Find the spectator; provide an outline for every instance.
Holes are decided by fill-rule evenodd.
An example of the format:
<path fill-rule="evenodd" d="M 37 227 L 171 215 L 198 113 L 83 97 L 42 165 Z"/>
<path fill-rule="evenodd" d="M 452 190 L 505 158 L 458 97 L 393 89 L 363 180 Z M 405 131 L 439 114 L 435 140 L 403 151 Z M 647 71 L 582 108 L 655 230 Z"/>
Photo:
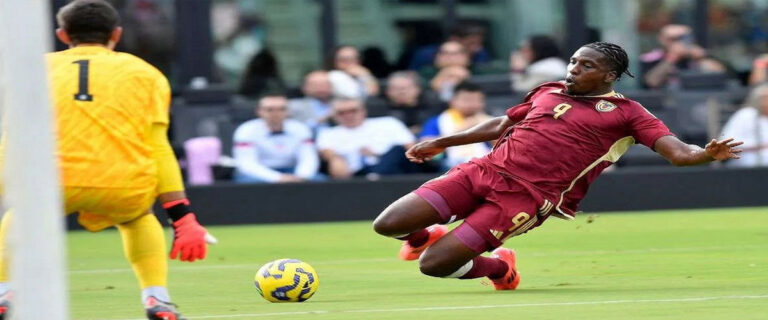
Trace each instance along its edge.
<path fill-rule="evenodd" d="M 676 75 L 679 71 L 722 72 L 726 72 L 725 65 L 709 57 L 704 49 L 693 42 L 693 36 L 689 26 L 673 24 L 662 27 L 658 39 L 662 47 L 641 55 L 641 69 L 644 86 L 650 88 L 659 88 L 677 80 Z"/>
<path fill-rule="evenodd" d="M 462 82 L 456 87 L 454 95 L 450 102 L 449 109 L 437 116 L 429 119 L 424 125 L 423 130 L 419 136 L 420 140 L 427 140 L 456 133 L 467 129 L 491 118 L 484 110 L 485 106 L 485 96 L 478 85 L 468 82 Z M 446 149 L 443 166 L 449 168 L 461 163 L 466 162 L 473 158 L 481 157 L 487 154 L 492 149 L 490 143 L 476 143 Z"/>
<path fill-rule="evenodd" d="M 431 91 L 423 91 L 420 86 L 420 80 L 417 74 L 411 71 L 401 71 L 391 74 L 387 81 L 386 96 L 385 100 L 378 98 L 370 100 L 366 102 L 370 116 L 392 116 L 403 122 L 414 134 L 418 134 L 421 130 L 421 125 L 429 118 L 439 113 L 442 108 L 441 102 L 437 98 Z"/>
<path fill-rule="evenodd" d="M 311 133 L 308 127 L 296 120 L 287 120 L 287 99 L 283 96 L 272 95 L 264 97 L 258 101 L 257 113 L 260 118 L 248 121 L 238 127 L 234 135 L 234 147 L 233 154 L 236 166 L 235 181 L 243 183 L 257 183 L 264 182 L 273 183 L 298 182 L 318 179 L 319 159 L 311 138 Z"/>
<path fill-rule="evenodd" d="M 759 84 L 767 81 L 768 79 L 768 54 L 762 54 L 756 58 L 753 62 L 753 68 L 750 74 L 748 82 L 750 86 Z"/>
<path fill-rule="evenodd" d="M 302 88 L 303 98 L 292 99 L 288 102 L 290 118 L 300 121 L 314 129 L 320 126 L 328 125 L 331 115 L 331 111 L 330 102 L 333 96 L 333 90 L 327 71 L 312 71 L 305 76 Z"/>
<path fill-rule="evenodd" d="M 491 61 L 491 57 L 484 45 L 486 35 L 486 31 L 484 27 L 478 25 L 464 24 L 459 24 L 451 30 L 450 34 L 446 42 L 456 42 L 460 44 L 467 50 L 469 61 L 465 67 L 467 67 L 471 64 L 476 65 L 487 63 Z M 436 45 L 431 45 L 416 50 L 409 66 L 410 70 L 420 70 L 425 67 L 435 65 L 439 52 L 442 48 Z"/>
<path fill-rule="evenodd" d="M 549 36 L 543 35 L 534 35 L 525 40 L 518 51 L 512 53 L 510 60 L 512 90 L 518 92 L 528 92 L 541 83 L 563 79 L 566 75 L 567 65 L 561 57 L 561 52 L 555 40 Z"/>
<path fill-rule="evenodd" d="M 330 67 L 329 78 L 332 84 L 334 96 L 345 98 L 364 98 L 368 96 L 375 96 L 379 94 L 379 87 L 376 79 L 368 69 L 361 65 L 360 56 L 358 50 L 351 46 L 340 46 L 334 52 L 333 57 L 333 61 Z"/>
<path fill-rule="evenodd" d="M 431 65 L 422 67 L 419 72 L 423 79 L 431 79 L 440 72 L 444 68 L 455 66 L 465 68 L 469 68 L 471 62 L 469 53 L 463 45 L 456 41 L 447 41 L 441 45 L 434 59 L 434 63 Z"/>
<path fill-rule="evenodd" d="M 251 98 L 258 98 L 265 92 L 279 92 L 285 89 L 284 84 L 279 74 L 277 61 L 269 49 L 264 48 L 252 58 L 243 74 L 243 78 L 240 84 L 239 93 L 244 96 Z"/>
<path fill-rule="evenodd" d="M 366 111 L 361 100 L 357 99 L 340 99 L 333 102 L 332 109 L 337 126 L 320 130 L 318 134 L 317 145 L 323 160 L 327 161 L 329 174 L 333 178 L 348 178 L 354 175 L 365 175 L 370 173 L 381 174 L 397 174 L 410 172 L 409 163 L 404 155 L 406 149 L 415 142 L 415 137 L 400 121 L 392 117 L 366 118 Z"/>
<path fill-rule="evenodd" d="M 732 116 L 725 125 L 722 131 L 722 136 L 731 137 L 738 141 L 743 141 L 741 158 L 729 160 L 725 164 L 730 167 L 745 167 L 768 166 L 768 84 L 764 83 L 752 89 L 745 103 L 745 106 L 734 114 Z"/>
<path fill-rule="evenodd" d="M 449 66 L 440 70 L 436 76 L 431 80 L 430 85 L 432 89 L 437 93 L 440 100 L 446 102 L 450 101 L 454 94 L 456 85 L 470 78 L 470 70 L 461 66 Z"/>

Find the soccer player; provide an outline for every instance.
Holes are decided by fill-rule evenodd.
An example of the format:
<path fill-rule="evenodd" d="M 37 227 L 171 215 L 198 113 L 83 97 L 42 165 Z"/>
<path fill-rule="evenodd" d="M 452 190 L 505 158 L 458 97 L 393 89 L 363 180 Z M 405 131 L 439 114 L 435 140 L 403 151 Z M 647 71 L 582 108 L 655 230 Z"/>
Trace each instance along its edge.
<path fill-rule="evenodd" d="M 160 71 L 133 55 L 113 51 L 123 32 L 118 25 L 118 12 L 105 0 L 76 0 L 61 8 L 57 15 L 59 27 L 56 31 L 57 38 L 71 47 L 67 50 L 47 54 L 47 64 L 57 132 L 57 155 L 66 213 L 79 212 L 78 222 L 92 233 L 115 225 L 122 236 L 124 252 L 133 269 L 141 288 L 142 301 L 149 319 L 177 320 L 181 317 L 171 302 L 167 287 L 167 254 L 163 230 L 157 218 L 150 210 L 156 198 L 163 204 L 174 230 L 174 238 L 170 258 L 190 262 L 205 258 L 207 249 L 207 230 L 199 224 L 186 197 L 177 161 L 167 138 L 169 119 L 170 88 L 167 80 Z M 7 262 L 2 260 L 0 273 L 0 320 L 8 310 Z M 3 216 L 0 237 L 6 234 L 10 214 Z M 0 257 L 6 249 L 1 246 Z"/>
<path fill-rule="evenodd" d="M 405 153 L 411 161 L 419 163 L 429 160 L 449 147 L 499 139 L 493 151 L 487 156 L 459 165 L 444 175 L 427 182 L 413 192 L 402 197 L 385 209 L 373 223 L 377 233 L 405 241 L 399 255 L 404 260 L 420 259 L 420 271 L 428 276 L 467 279 L 489 277 L 496 290 L 515 290 L 522 278 L 516 268 L 515 251 L 500 247 L 507 238 L 522 234 L 540 225 L 551 215 L 566 219 L 572 219 L 591 182 L 607 167 L 614 163 L 633 143 L 640 143 L 654 150 L 677 166 L 704 164 L 712 161 L 738 158 L 740 143 L 729 139 L 709 142 L 704 148 L 684 143 L 674 136 L 665 125 L 639 104 L 613 91 L 613 85 L 625 72 L 629 77 L 627 53 L 620 47 L 610 43 L 596 42 L 580 47 L 570 59 L 565 81 L 545 83 L 529 92 L 523 103 L 509 108 L 504 116 L 491 119 L 465 131 L 416 144 Z M 463 223 L 448 233 L 443 225 L 464 218 Z M 492 250 L 492 257 L 481 257 L 481 253 Z"/>

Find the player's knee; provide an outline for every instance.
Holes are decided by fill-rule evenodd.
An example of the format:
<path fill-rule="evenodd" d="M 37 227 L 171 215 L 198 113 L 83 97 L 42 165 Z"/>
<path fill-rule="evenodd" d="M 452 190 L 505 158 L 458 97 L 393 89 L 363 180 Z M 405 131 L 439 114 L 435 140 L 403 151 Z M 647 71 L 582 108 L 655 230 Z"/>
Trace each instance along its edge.
<path fill-rule="evenodd" d="M 379 234 L 390 237 L 403 235 L 403 230 L 402 230 L 401 222 L 396 218 L 398 215 L 392 213 L 392 207 L 391 206 L 387 208 L 377 217 L 373 223 L 373 227 L 375 231 Z"/>
<path fill-rule="evenodd" d="M 453 273 L 456 270 L 451 270 L 450 266 L 447 265 L 437 257 L 433 255 L 429 255 L 426 251 L 419 259 L 419 268 L 422 273 L 429 276 L 436 277 L 445 277 Z"/>
<path fill-rule="evenodd" d="M 373 227 L 374 231 L 381 235 L 390 237 L 398 235 L 397 230 L 396 220 L 389 218 L 383 213 L 378 217 L 377 217 L 373 223 Z"/>

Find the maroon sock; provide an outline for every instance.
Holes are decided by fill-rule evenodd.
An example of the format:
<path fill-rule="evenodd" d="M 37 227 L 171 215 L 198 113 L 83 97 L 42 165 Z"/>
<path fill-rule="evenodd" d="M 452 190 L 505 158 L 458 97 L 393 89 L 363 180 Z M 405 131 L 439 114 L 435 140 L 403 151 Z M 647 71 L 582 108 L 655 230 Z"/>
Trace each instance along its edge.
<path fill-rule="evenodd" d="M 503 277 L 507 272 L 509 268 L 505 262 L 499 259 L 478 256 L 473 259 L 473 266 L 467 273 L 460 277 L 460 279 L 471 279 L 483 277 L 487 277 L 494 279 Z"/>
<path fill-rule="evenodd" d="M 429 237 L 429 232 L 425 229 L 421 229 L 411 233 L 405 236 L 399 237 L 396 239 L 407 241 L 410 246 L 415 248 L 420 246 L 424 244 L 428 241 Z"/>

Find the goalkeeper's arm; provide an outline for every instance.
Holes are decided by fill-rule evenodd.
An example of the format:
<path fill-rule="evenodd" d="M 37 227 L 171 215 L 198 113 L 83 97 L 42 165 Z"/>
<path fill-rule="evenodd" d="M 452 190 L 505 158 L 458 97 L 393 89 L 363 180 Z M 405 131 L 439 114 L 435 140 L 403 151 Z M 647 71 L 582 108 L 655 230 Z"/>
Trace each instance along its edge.
<path fill-rule="evenodd" d="M 190 203 L 186 196 L 179 166 L 167 137 L 167 124 L 154 123 L 149 138 L 152 149 L 152 154 L 157 166 L 158 178 L 157 192 L 159 200 L 167 213 L 174 230 L 173 246 L 170 255 L 171 260 L 178 258 L 183 261 L 193 261 L 205 258 L 207 250 L 206 240 L 213 243 L 215 241 L 199 223 L 190 208 Z"/>

